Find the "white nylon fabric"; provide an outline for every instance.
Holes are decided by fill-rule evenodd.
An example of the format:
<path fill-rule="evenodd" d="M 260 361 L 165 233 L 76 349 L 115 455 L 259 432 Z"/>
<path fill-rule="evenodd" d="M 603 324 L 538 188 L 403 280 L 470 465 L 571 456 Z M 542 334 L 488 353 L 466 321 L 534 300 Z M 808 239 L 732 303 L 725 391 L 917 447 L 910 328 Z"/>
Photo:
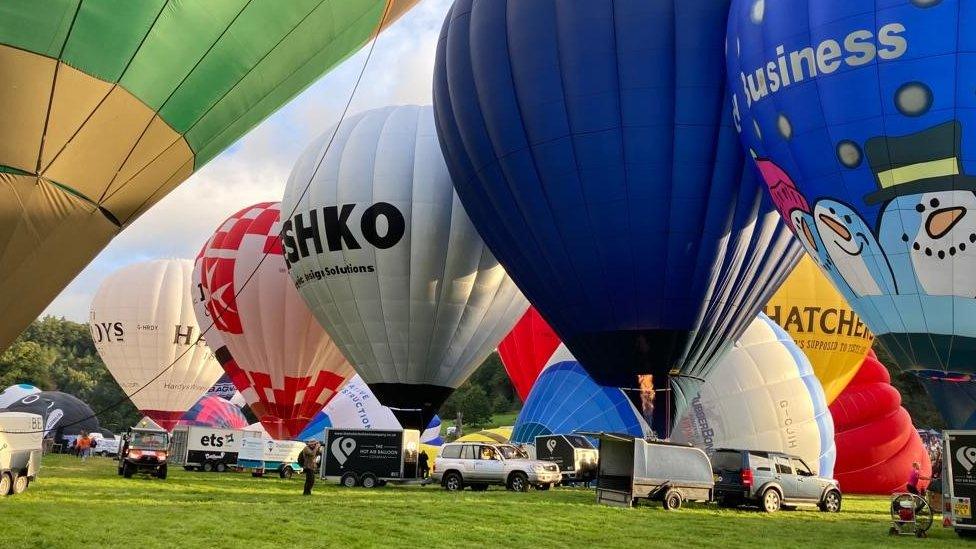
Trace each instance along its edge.
<path fill-rule="evenodd" d="M 330 252 L 326 236 L 322 233 L 322 252 L 317 254 L 310 240 L 308 256 L 290 256 L 289 229 L 284 232 L 290 275 L 310 308 L 367 383 L 425 384 L 456 388 L 479 366 L 527 309 L 529 304 L 484 244 L 455 194 L 438 142 L 431 106 L 402 106 L 371 110 L 345 119 L 323 159 L 323 152 L 332 134 L 331 130 L 312 143 L 295 165 L 286 188 L 281 210 L 303 216 L 306 226 L 313 211 L 322 227 L 323 207 L 356 204 L 346 224 L 359 248 L 345 245 Z M 381 249 L 365 239 L 361 218 L 366 209 L 379 202 L 391 203 L 402 214 L 406 228 L 401 240 Z M 375 231 L 382 236 L 390 234 L 389 218 L 379 216 Z M 345 266 L 359 272 L 328 274 Z M 310 180 L 308 192 L 301 195 Z"/>
<path fill-rule="evenodd" d="M 137 409 L 170 412 L 185 412 L 219 379 L 223 371 L 206 343 L 198 340 L 201 331 L 195 316 L 191 299 L 193 262 L 186 259 L 160 259 L 134 264 L 120 269 L 104 280 L 92 301 L 89 324 L 96 349 L 109 371 L 123 390 L 129 395 L 146 384 L 164 369 L 170 368 L 153 382 L 130 398 Z"/>
<path fill-rule="evenodd" d="M 761 314 L 750 325 L 721 363 L 714 368 L 674 430 L 672 440 L 676 442 L 688 442 L 708 451 L 719 448 L 747 449 L 783 452 L 801 457 L 817 473 L 832 475 L 835 454 L 833 424 L 822 388 L 805 356 L 788 335 L 767 317 Z"/>

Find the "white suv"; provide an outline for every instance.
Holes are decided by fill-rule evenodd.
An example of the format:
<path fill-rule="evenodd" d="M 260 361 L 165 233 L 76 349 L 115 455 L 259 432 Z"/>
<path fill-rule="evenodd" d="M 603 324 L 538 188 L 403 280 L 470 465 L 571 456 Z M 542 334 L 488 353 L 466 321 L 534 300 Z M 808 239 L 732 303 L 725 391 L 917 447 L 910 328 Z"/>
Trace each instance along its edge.
<path fill-rule="evenodd" d="M 483 491 L 491 484 L 506 486 L 509 490 L 525 492 L 531 484 L 543 491 L 561 482 L 561 474 L 558 465 L 553 462 L 529 459 L 526 453 L 511 445 L 467 442 L 445 444 L 435 462 L 431 475 L 432 481 L 441 483 L 444 488 L 451 491 L 462 490 L 466 486 L 470 486 L 472 490 Z"/>

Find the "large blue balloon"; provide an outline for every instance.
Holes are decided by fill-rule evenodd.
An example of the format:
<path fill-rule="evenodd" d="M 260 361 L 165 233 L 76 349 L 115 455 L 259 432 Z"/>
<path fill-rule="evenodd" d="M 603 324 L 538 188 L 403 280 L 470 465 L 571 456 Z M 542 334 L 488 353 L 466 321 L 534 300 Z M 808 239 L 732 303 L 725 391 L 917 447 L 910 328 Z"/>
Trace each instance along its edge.
<path fill-rule="evenodd" d="M 626 394 L 621 389 L 601 386 L 594 382 L 579 363 L 562 348 L 563 356 L 555 357 L 539 376 L 517 418 L 511 438 L 514 443 L 534 443 L 536 436 L 550 434 L 566 434 L 579 431 L 625 433 L 642 437 L 648 434 L 648 428 Z"/>
<path fill-rule="evenodd" d="M 636 375 L 653 374 L 656 389 L 674 388 L 676 392 L 659 391 L 654 410 L 655 431 L 666 435 L 675 412 L 724 351 L 742 332 L 794 264 L 799 249 L 745 163 L 732 122 L 725 85 L 723 48 L 728 2 L 720 0 L 496 0 L 481 2 L 457 0 L 447 17 L 438 46 L 434 86 L 435 117 L 442 147 L 461 201 L 492 252 L 591 375 L 602 386 L 636 387 Z"/>
<path fill-rule="evenodd" d="M 919 380 L 934 402 L 948 429 L 976 429 L 976 382 L 970 374 L 950 374 L 946 375 L 939 372 L 922 372 L 919 376 Z"/>
<path fill-rule="evenodd" d="M 976 25 L 976 2 L 960 0 L 736 0 L 731 9 L 726 55 L 736 123 L 779 207 L 802 241 L 900 367 L 976 373 L 976 120 L 976 36 L 967 31 Z"/>

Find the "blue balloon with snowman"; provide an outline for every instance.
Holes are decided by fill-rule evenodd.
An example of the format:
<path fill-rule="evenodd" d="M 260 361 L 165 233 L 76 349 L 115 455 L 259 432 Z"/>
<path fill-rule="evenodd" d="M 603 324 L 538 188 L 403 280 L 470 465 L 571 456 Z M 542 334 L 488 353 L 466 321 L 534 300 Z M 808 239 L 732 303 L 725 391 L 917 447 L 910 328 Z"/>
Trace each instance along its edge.
<path fill-rule="evenodd" d="M 904 369 L 976 373 L 976 53 L 976 34 L 965 31 L 976 26 L 976 2 L 965 0 L 733 0 L 725 45 L 733 118 L 742 141 L 784 219 L 801 242 L 876 335 L 878 341 Z"/>

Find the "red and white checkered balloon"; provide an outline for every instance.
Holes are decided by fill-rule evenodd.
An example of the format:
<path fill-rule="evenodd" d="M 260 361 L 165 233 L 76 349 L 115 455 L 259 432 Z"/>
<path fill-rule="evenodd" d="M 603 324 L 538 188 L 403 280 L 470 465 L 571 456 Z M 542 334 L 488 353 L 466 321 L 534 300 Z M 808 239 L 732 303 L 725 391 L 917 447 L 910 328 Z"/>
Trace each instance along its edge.
<path fill-rule="evenodd" d="M 228 218 L 207 242 L 196 259 L 194 275 L 199 290 L 194 297 L 198 320 L 203 328 L 214 325 L 207 338 L 225 370 L 270 435 L 276 438 L 294 438 L 354 373 L 351 366 L 309 311 L 288 276 L 280 242 L 280 210 L 277 202 L 264 202 L 245 208 Z"/>

